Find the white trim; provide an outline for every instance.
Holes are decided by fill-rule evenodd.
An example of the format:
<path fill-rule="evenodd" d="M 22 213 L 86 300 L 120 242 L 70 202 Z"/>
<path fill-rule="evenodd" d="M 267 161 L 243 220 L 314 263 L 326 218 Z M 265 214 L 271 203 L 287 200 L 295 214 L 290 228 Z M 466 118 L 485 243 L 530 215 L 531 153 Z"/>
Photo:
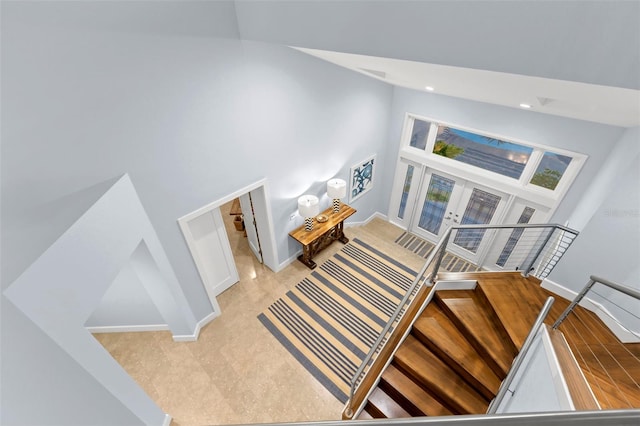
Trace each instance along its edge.
<path fill-rule="evenodd" d="M 172 418 L 169 414 L 165 413 L 165 417 L 163 422 L 162 425 L 163 426 L 170 426 L 171 422 L 172 422 Z"/>
<path fill-rule="evenodd" d="M 435 283 L 438 285 L 438 290 L 474 290 L 477 285 L 477 280 L 439 280 Z"/>
<path fill-rule="evenodd" d="M 575 180 L 589 157 L 587 154 L 502 135 L 491 131 L 485 131 L 439 119 L 409 112 L 405 112 L 398 153 L 398 164 L 396 164 L 396 175 L 400 159 L 412 161 L 434 169 L 443 171 L 464 179 L 479 183 L 493 189 L 504 192 L 549 208 L 549 217 L 553 214 Z M 474 167 L 432 154 L 436 133 L 435 129 L 439 125 L 444 125 L 528 147 L 533 149 L 532 154 L 519 179 L 506 179 L 503 175 L 480 168 Z M 546 151 L 568 156 L 573 159 L 564 173 L 558 185 L 555 190 L 549 190 L 529 183 Z M 415 119 L 431 123 L 427 145 L 424 150 L 409 146 L 412 124 Z M 389 209 L 396 208 L 398 200 L 396 176 L 393 184 Z"/>
<path fill-rule="evenodd" d="M 302 250 L 298 250 L 295 254 L 288 258 L 284 261 L 278 265 L 278 269 L 274 272 L 279 272 L 296 261 L 298 257 L 302 254 Z"/>
<path fill-rule="evenodd" d="M 86 326 L 85 328 L 91 333 L 109 333 L 132 332 L 138 332 L 161 331 L 170 331 L 169 325 L 165 324 L 156 324 L 154 325 L 141 325 L 119 326 Z"/>
<path fill-rule="evenodd" d="M 219 199 L 205 205 L 191 212 L 186 214 L 178 219 L 178 221 L 183 221 L 188 222 L 188 221 L 217 208 L 224 204 L 225 204 L 246 193 L 265 185 L 267 180 L 265 178 L 246 186 L 227 195 Z"/>
<path fill-rule="evenodd" d="M 198 339 L 201 328 L 203 327 L 216 318 L 221 314 L 215 311 L 206 316 L 197 323 L 193 335 L 173 335 L 173 341 L 180 342 L 197 341 Z"/>
<path fill-rule="evenodd" d="M 640 343 L 640 338 L 631 333 L 627 330 L 616 320 L 614 315 L 609 312 L 603 305 L 584 296 L 579 305 L 595 313 L 601 320 L 616 336 L 622 343 Z M 545 278 L 540 286 L 570 301 L 574 299 L 578 293 L 551 280 Z"/>
<path fill-rule="evenodd" d="M 575 410 L 575 406 L 559 360 L 550 337 L 548 328 L 544 326 L 540 328 L 542 342 L 548 365 L 551 371 L 551 379 L 554 386 L 558 401 L 563 410 Z"/>
<path fill-rule="evenodd" d="M 367 225 L 371 221 L 376 218 L 379 218 L 383 220 L 388 221 L 387 216 L 377 211 L 373 213 L 373 214 L 363 221 L 357 222 L 345 222 L 344 225 L 345 228 L 349 228 Z"/>
<path fill-rule="evenodd" d="M 278 261 L 275 233 L 269 192 L 266 177 L 259 180 L 203 206 L 177 219 L 182 229 L 185 224 L 192 219 L 216 209 L 242 195 L 262 187 L 264 191 L 265 203 L 266 209 L 264 218 L 258 217 L 257 221 L 266 220 L 267 222 L 268 234 L 266 239 L 261 239 L 261 243 L 263 251 L 263 260 L 264 264 L 275 272 L 278 267 Z M 265 250 L 265 245 L 268 245 L 267 250 Z"/>

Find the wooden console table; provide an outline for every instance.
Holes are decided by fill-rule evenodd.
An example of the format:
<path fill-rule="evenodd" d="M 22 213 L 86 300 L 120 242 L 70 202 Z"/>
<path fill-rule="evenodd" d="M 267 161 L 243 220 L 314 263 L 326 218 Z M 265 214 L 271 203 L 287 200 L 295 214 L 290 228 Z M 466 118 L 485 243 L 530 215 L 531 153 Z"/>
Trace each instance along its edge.
<path fill-rule="evenodd" d="M 315 268 L 317 265 L 312 259 L 318 252 L 337 240 L 345 244 L 350 240 L 343 233 L 344 220 L 354 214 L 356 210 L 346 204 L 342 204 L 338 213 L 334 213 L 331 206 L 320 214 L 325 215 L 329 218 L 326 222 L 320 223 L 314 218 L 314 223 L 312 231 L 306 231 L 304 225 L 288 233 L 291 237 L 302 244 L 304 253 L 297 258 L 311 269 Z"/>

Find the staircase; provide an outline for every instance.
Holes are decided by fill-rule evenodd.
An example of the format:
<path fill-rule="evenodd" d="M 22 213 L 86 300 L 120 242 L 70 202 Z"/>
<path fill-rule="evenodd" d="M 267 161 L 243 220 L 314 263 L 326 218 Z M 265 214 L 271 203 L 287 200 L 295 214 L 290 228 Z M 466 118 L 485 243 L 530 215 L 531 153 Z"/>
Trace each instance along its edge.
<path fill-rule="evenodd" d="M 484 273 L 474 290 L 439 290 L 414 323 L 407 337 L 399 347 L 390 364 L 384 371 L 378 384 L 369 397 L 359 419 L 392 418 L 419 416 L 439 416 L 461 414 L 484 414 L 499 388 L 538 314 L 547 296 L 540 286 L 517 274 L 501 274 Z M 441 274 L 441 279 L 456 279 L 456 274 Z"/>

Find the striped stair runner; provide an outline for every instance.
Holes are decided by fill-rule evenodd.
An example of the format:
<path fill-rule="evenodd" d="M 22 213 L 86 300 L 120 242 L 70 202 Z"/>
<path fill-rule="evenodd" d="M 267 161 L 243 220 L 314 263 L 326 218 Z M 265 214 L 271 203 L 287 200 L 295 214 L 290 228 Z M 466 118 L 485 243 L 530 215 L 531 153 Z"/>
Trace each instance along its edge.
<path fill-rule="evenodd" d="M 415 277 L 416 272 L 386 255 L 360 239 L 355 238 L 310 274 L 257 318 L 295 358 L 341 402 L 346 402 L 351 379 Z"/>

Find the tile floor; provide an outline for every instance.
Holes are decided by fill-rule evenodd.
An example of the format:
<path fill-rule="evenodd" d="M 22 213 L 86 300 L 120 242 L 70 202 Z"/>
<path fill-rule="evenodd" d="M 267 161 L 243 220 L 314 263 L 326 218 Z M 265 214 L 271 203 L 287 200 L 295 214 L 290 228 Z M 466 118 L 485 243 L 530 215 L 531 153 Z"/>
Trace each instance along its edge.
<path fill-rule="evenodd" d="M 174 426 L 334 420 L 340 419 L 343 406 L 286 351 L 257 319 L 257 315 L 307 275 L 311 271 L 297 260 L 277 274 L 260 264 L 251 253 L 243 233 L 236 232 L 228 203 L 222 210 L 240 277 L 239 282 L 217 297 L 223 314 L 202 329 L 197 342 L 175 343 L 168 332 L 114 333 L 94 335 L 111 354 L 161 408 L 172 416 Z M 375 240 L 376 245 L 417 270 L 424 260 L 392 243 L 402 230 L 379 219 L 375 219 L 366 226 L 350 228 L 345 231 L 349 238 L 358 237 Z M 341 248 L 342 244 L 336 242 L 314 258 L 319 264 Z"/>

